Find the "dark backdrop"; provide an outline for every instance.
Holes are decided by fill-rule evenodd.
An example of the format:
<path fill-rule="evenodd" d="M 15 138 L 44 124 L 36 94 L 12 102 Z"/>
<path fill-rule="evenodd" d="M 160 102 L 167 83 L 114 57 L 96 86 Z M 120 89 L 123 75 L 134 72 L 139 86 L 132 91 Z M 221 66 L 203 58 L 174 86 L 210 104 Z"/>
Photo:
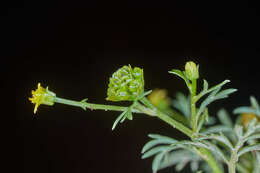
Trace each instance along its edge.
<path fill-rule="evenodd" d="M 231 112 L 236 106 L 249 105 L 249 96 L 254 95 L 260 100 L 259 84 L 259 39 L 259 8 L 250 1 L 232 2 L 190 3 L 151 1 L 53 1 L 28 1 L 9 1 L 1 7 L 5 7 L 1 12 L 1 40 L 4 44 L 1 51 L 1 71 L 6 81 L 3 86 L 14 86 L 16 92 L 15 109 L 14 120 L 11 127 L 15 130 L 15 136 L 7 135 L 5 160 L 9 161 L 9 170 L 15 169 L 20 172 L 33 173 L 60 172 L 69 173 L 98 172 L 151 172 L 151 159 L 141 160 L 141 148 L 148 140 L 147 133 L 159 133 L 181 139 L 186 138 L 182 134 L 156 119 L 140 115 L 134 116 L 134 120 L 121 124 L 112 133 L 111 126 L 118 112 L 85 111 L 72 107 L 57 104 L 53 107 L 41 106 L 35 116 L 33 112 L 33 106 L 28 100 L 31 90 L 36 88 L 37 83 L 40 82 L 61 97 L 79 100 L 87 97 L 91 103 L 105 103 L 106 92 L 109 76 L 122 65 L 128 64 L 144 68 L 146 89 L 165 88 L 169 90 L 169 95 L 173 97 L 176 91 L 186 91 L 183 82 L 176 77 L 170 75 L 166 72 L 173 68 L 183 68 L 186 61 L 192 60 L 200 64 L 201 77 L 207 79 L 212 85 L 229 78 L 232 82 L 227 86 L 239 89 L 233 96 L 210 106 L 210 113 L 214 116 L 218 108 L 225 107 Z M 160 172 L 173 172 L 174 168 L 170 168 Z M 14 109 L 13 104 L 5 108 Z"/>

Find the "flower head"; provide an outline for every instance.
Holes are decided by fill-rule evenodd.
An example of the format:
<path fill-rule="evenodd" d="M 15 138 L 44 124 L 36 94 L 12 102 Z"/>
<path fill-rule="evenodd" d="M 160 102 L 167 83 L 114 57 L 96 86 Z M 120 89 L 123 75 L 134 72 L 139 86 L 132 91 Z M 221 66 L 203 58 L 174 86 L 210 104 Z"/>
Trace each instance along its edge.
<path fill-rule="evenodd" d="M 254 120 L 252 119 L 256 118 L 258 122 L 259 120 L 259 118 L 257 117 L 258 116 L 252 113 L 243 113 L 242 116 L 242 123 L 244 127 L 248 127 L 247 126 L 251 120 Z"/>
<path fill-rule="evenodd" d="M 167 108 L 170 106 L 170 99 L 167 94 L 167 90 L 163 89 L 155 89 L 155 91 L 154 89 L 150 95 L 148 95 L 148 99 L 150 100 L 152 104 L 162 109 Z"/>
<path fill-rule="evenodd" d="M 32 98 L 29 98 L 30 101 L 34 104 L 35 104 L 34 113 L 35 114 L 40 104 L 41 106 L 41 104 L 48 105 L 53 105 L 54 103 L 56 94 L 48 90 L 48 86 L 46 89 L 42 87 L 40 83 L 38 83 L 38 87 L 36 91 L 32 90 Z"/>
<path fill-rule="evenodd" d="M 185 67 L 185 71 L 188 78 L 190 80 L 198 79 L 199 77 L 199 66 L 194 63 L 193 61 L 190 61 L 186 63 Z"/>
<path fill-rule="evenodd" d="M 115 72 L 113 74 L 110 80 L 107 92 L 107 96 L 106 100 L 115 101 L 132 101 L 138 97 L 144 90 L 144 88 L 143 69 L 137 67 L 133 68 L 129 65 L 130 66 L 124 66 L 119 69 Z"/>

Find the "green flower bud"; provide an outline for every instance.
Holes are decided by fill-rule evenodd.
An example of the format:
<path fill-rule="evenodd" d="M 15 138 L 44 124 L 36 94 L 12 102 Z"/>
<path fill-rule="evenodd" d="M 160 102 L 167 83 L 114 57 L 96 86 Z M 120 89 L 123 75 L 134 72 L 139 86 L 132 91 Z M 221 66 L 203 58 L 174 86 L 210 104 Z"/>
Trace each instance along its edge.
<path fill-rule="evenodd" d="M 137 96 L 139 96 L 143 91 L 144 93 L 144 84 L 143 73 L 143 69 L 137 67 L 133 68 L 129 65 L 130 66 L 124 66 L 113 73 L 112 77 L 110 79 L 109 86 L 108 84 L 107 96 L 106 100 L 113 101 L 131 101 L 135 100 Z"/>
<path fill-rule="evenodd" d="M 188 79 L 191 80 L 198 79 L 199 77 L 199 66 L 194 63 L 195 62 L 190 61 L 186 63 L 185 67 L 185 71 Z"/>

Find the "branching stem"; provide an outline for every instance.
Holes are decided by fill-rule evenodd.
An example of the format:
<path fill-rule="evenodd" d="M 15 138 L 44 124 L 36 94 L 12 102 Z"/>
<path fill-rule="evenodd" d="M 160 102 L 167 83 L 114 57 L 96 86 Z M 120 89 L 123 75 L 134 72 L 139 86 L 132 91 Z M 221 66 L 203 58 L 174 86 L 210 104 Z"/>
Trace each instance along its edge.
<path fill-rule="evenodd" d="M 157 109 L 154 105 L 151 104 L 149 100 L 145 97 L 144 96 L 141 100 L 142 102 L 145 106 L 139 103 L 136 104 L 135 108 L 132 109 L 132 112 L 137 113 L 143 113 L 150 116 L 155 116 L 162 120 L 173 127 L 177 129 L 183 133 L 191 138 L 193 138 L 193 134 L 192 130 L 185 126 L 181 123 L 175 120 L 166 114 Z M 107 110 L 114 111 L 124 111 L 129 108 L 127 107 L 121 106 L 107 105 L 99 104 L 87 103 L 86 100 L 80 101 L 75 101 L 56 97 L 54 102 L 69 105 L 82 108 L 86 111 L 87 108 L 93 110 L 102 110 L 109 111 Z M 214 173 L 223 173 L 221 169 L 219 168 L 218 164 L 214 158 L 208 150 L 201 148 L 199 150 L 199 154 L 205 159 L 211 168 Z M 195 114 L 196 116 L 196 111 Z"/>

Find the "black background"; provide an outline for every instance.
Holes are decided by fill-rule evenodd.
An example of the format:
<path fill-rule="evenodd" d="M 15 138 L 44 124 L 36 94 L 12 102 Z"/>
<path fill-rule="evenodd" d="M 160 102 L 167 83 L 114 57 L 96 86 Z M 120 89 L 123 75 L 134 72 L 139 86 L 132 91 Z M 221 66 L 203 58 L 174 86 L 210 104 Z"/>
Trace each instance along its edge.
<path fill-rule="evenodd" d="M 200 64 L 200 76 L 207 79 L 212 85 L 227 79 L 232 81 L 228 86 L 239 90 L 229 98 L 211 105 L 210 110 L 211 115 L 215 117 L 215 112 L 222 107 L 227 108 L 230 112 L 237 106 L 249 104 L 249 96 L 254 95 L 259 99 L 259 54 L 259 9 L 257 5 L 250 1 L 232 2 L 223 2 L 217 1 L 192 3 L 171 1 L 104 1 L 31 1 L 10 1 L 0 7 L 5 7 L 1 12 L 1 40 L 3 44 L 1 52 L 1 72 L 6 80 L 3 85 L 8 87 L 13 86 L 16 92 L 15 109 L 15 118 L 10 127 L 15 130 L 15 136 L 7 134 L 7 143 L 5 160 L 10 161 L 7 169 L 26 173 L 67 172 L 73 173 L 94 172 L 151 172 L 151 159 L 141 160 L 141 148 L 148 140 L 147 133 L 159 133 L 181 139 L 185 138 L 182 134 L 156 119 L 140 115 L 135 115 L 134 120 L 121 124 L 112 133 L 111 128 L 113 121 L 118 114 L 117 112 L 85 111 L 72 107 L 57 104 L 53 107 L 41 106 L 36 115 L 33 115 L 33 106 L 28 100 L 31 90 L 36 88 L 37 83 L 41 82 L 43 86 L 47 86 L 60 97 L 78 100 L 88 97 L 89 102 L 100 103 L 105 103 L 106 92 L 109 76 L 122 65 L 128 64 L 144 68 L 146 89 L 165 88 L 169 90 L 169 95 L 173 97 L 176 91 L 187 91 L 183 82 L 179 79 L 166 72 L 173 68 L 184 68 L 185 61 L 192 60 Z M 160 172 L 174 172 L 173 167 Z M 6 108 L 13 109 L 14 99 L 13 104 Z"/>

